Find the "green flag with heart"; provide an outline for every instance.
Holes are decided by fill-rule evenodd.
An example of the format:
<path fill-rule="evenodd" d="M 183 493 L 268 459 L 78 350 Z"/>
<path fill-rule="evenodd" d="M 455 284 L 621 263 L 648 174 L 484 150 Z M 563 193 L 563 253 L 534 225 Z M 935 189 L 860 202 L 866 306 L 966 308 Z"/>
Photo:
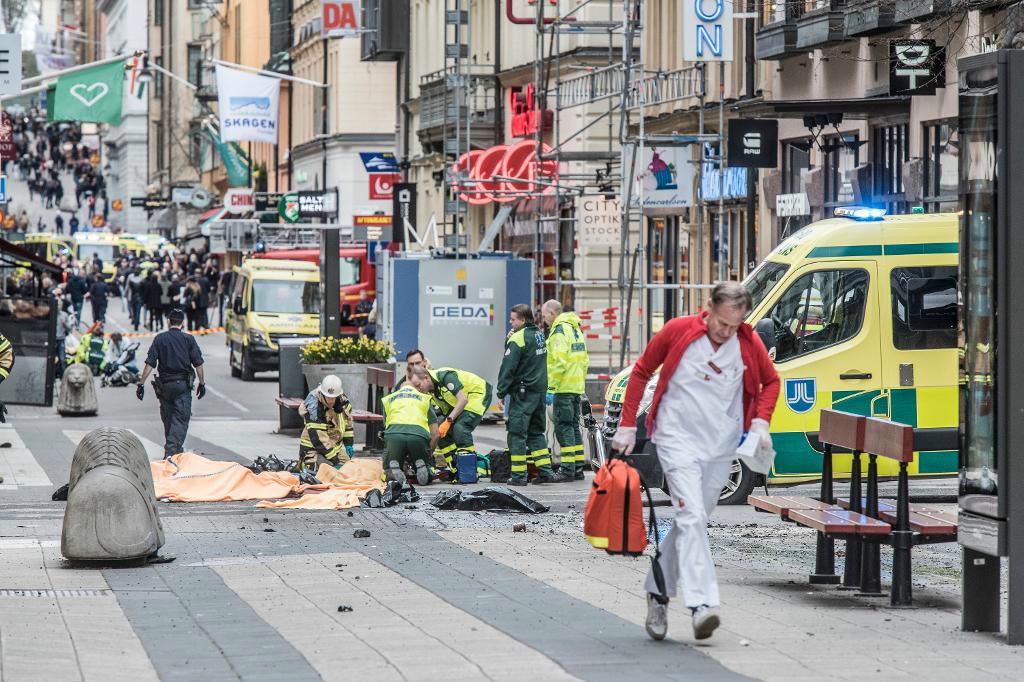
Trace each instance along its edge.
<path fill-rule="evenodd" d="M 125 70 L 123 62 L 119 61 L 85 70 L 58 78 L 53 96 L 53 120 L 64 121 L 74 121 L 119 124 L 122 118 L 123 83 Z"/>

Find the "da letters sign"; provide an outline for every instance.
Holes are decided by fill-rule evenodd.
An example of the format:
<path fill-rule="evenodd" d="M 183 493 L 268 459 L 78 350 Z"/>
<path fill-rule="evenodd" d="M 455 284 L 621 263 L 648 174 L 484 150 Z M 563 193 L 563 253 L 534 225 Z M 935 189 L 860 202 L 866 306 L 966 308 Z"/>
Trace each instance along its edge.
<path fill-rule="evenodd" d="M 683 46 L 683 60 L 688 61 L 724 61 L 729 62 L 733 60 L 733 2 L 729 0 L 683 0 L 682 24 Z"/>

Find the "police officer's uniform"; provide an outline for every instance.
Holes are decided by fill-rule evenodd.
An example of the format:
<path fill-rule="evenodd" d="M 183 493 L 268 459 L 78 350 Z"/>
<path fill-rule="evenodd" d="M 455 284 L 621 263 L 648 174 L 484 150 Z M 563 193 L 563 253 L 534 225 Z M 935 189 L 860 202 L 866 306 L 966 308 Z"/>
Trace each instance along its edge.
<path fill-rule="evenodd" d="M 431 403 L 431 397 L 420 392 L 410 385 L 406 385 L 383 398 L 386 451 L 383 460 L 385 475 L 394 480 L 403 481 L 402 467 L 406 462 L 416 471 L 418 481 L 422 486 L 430 483 L 429 454 L 431 427 L 439 422 L 438 415 Z"/>
<path fill-rule="evenodd" d="M 199 346 L 194 337 L 185 333 L 179 328 L 172 328 L 157 335 L 149 348 L 145 364 L 159 371 L 153 385 L 160 403 L 160 412 L 165 434 L 164 459 L 182 452 L 191 416 L 192 402 L 192 387 L 194 380 L 194 369 L 202 366 L 204 362 Z"/>
<path fill-rule="evenodd" d="M 555 437 L 560 447 L 562 473 L 582 479 L 584 462 L 582 432 L 580 427 L 582 396 L 585 392 L 585 383 L 589 360 L 584 336 L 580 329 L 580 320 L 574 312 L 563 312 L 555 318 L 546 342 L 547 348 L 548 393 L 553 394 L 552 402 Z"/>
<path fill-rule="evenodd" d="M 525 485 L 527 478 L 528 463 L 532 461 L 540 473 L 539 481 L 560 480 L 553 476 L 550 454 L 546 440 L 545 396 L 547 391 L 546 345 L 543 333 L 533 324 L 527 324 L 509 336 L 499 373 L 496 389 L 499 396 L 509 396 L 507 427 L 507 440 L 511 461 L 511 485 Z"/>
<path fill-rule="evenodd" d="M 476 452 L 473 436 L 473 432 L 480 423 L 490 404 L 492 396 L 492 387 L 486 380 L 468 371 L 450 368 L 427 369 L 434 384 L 433 399 L 435 406 L 446 419 L 457 403 L 457 395 L 460 390 L 465 392 L 468 400 L 463 410 L 452 422 L 447 434 L 439 440 L 437 454 L 443 456 L 450 469 L 455 470 L 454 455 L 459 454 Z"/>

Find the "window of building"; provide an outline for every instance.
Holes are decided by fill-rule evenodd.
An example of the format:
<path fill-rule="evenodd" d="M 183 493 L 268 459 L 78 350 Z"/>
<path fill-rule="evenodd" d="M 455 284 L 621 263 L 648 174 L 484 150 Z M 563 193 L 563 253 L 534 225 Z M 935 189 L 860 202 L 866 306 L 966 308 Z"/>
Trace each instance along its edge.
<path fill-rule="evenodd" d="M 957 120 L 923 123 L 923 202 L 926 212 L 951 211 L 958 211 L 958 147 L 959 145 Z"/>
<path fill-rule="evenodd" d="M 164 131 L 161 122 L 158 122 L 153 125 L 154 131 L 154 145 L 155 151 L 156 171 L 161 171 L 166 168 L 166 164 L 164 138 Z"/>
<path fill-rule="evenodd" d="M 833 207 L 850 204 L 854 199 L 853 188 L 848 173 L 854 170 L 860 162 L 859 155 L 859 137 L 857 133 L 842 133 L 844 134 L 825 137 L 823 141 L 824 194 L 826 211 L 826 216 L 830 217 Z"/>
<path fill-rule="evenodd" d="M 163 22 L 164 6 L 164 0 L 154 0 L 153 5 L 153 26 L 161 26 Z"/>
<path fill-rule="evenodd" d="M 809 354 L 854 338 L 860 331 L 864 319 L 869 287 L 869 274 L 863 269 L 835 269 L 810 272 L 798 278 L 783 294 L 768 316 L 774 323 L 776 355 L 775 362 L 779 363 Z"/>
<path fill-rule="evenodd" d="M 197 86 L 201 86 L 202 75 L 203 47 L 199 44 L 190 44 L 187 48 L 187 77 L 189 82 Z"/>
<path fill-rule="evenodd" d="M 891 274 L 893 333 L 893 346 L 899 350 L 918 350 L 952 348 L 957 346 L 956 330 L 957 326 L 957 266 L 943 267 L 895 268 Z"/>
<path fill-rule="evenodd" d="M 907 212 L 907 204 L 904 193 L 903 166 L 909 156 L 909 125 L 904 123 L 894 125 L 874 126 L 871 133 L 872 167 L 873 172 L 872 195 L 872 203 L 885 206 L 891 214 Z"/>
<path fill-rule="evenodd" d="M 153 93 L 154 97 L 159 98 L 163 96 L 164 80 L 163 81 L 164 76 L 161 70 L 153 69 Z M 163 65 L 163 59 L 160 55 L 153 58 L 155 65 L 162 67 Z"/>
<path fill-rule="evenodd" d="M 667 218 L 652 218 L 648 220 L 648 240 L 650 256 L 648 260 L 648 282 L 662 287 L 648 289 L 647 313 L 649 334 L 654 334 L 662 328 L 665 322 L 678 315 L 678 289 L 669 287 L 679 283 L 679 253 L 678 242 L 679 232 L 678 219 L 674 217 Z"/>

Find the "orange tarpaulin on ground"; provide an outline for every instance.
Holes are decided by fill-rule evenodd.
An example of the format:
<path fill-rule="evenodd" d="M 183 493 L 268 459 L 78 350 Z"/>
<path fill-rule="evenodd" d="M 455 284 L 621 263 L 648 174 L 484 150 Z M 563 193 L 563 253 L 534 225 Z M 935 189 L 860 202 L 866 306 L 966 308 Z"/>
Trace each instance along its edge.
<path fill-rule="evenodd" d="M 258 503 L 256 507 L 265 508 L 343 509 L 359 506 L 359 501 L 371 490 L 376 489 L 383 492 L 385 486 L 382 480 L 382 462 L 376 459 L 361 458 L 351 460 L 337 470 L 326 464 L 321 464 L 317 473 L 317 479 L 329 486 L 324 490 L 314 486 L 307 488 L 302 496 L 297 498 L 277 500 L 265 500 Z"/>
<path fill-rule="evenodd" d="M 300 484 L 298 477 L 288 472 L 264 472 L 257 474 L 237 463 L 212 460 L 194 453 L 182 453 L 165 460 L 150 462 L 157 500 L 172 502 L 207 502 L 253 500 L 263 500 L 256 506 L 317 509 L 341 509 L 359 506 L 359 500 L 373 489 L 384 490 L 381 461 L 375 459 L 356 459 L 344 464 L 340 471 L 322 464 L 317 477 L 324 484 L 316 486 Z"/>

